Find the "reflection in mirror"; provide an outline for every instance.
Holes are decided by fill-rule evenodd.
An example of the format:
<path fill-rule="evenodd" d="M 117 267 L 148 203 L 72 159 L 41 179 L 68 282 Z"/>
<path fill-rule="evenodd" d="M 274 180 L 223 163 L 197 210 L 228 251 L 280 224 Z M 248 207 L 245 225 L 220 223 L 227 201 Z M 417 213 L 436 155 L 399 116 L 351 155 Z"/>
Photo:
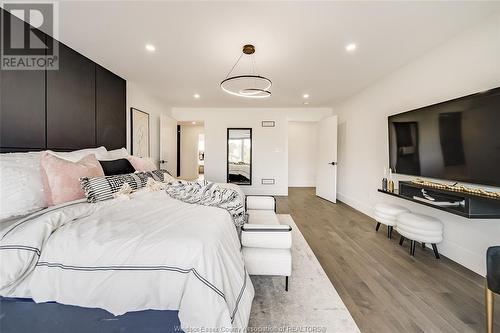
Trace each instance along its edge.
<path fill-rule="evenodd" d="M 242 185 L 251 185 L 252 165 L 252 128 L 228 128 L 227 133 L 227 182 Z"/>

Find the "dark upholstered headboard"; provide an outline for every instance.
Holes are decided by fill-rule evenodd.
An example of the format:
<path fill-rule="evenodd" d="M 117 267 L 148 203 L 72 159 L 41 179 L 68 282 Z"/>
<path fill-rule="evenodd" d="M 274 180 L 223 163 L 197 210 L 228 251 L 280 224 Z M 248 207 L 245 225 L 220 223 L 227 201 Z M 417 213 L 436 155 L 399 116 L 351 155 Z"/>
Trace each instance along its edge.
<path fill-rule="evenodd" d="M 116 149 L 126 146 L 126 81 L 67 46 L 45 34 L 38 32 L 46 41 L 50 39 L 58 45 L 59 70 L 0 70 L 0 152 L 32 151 L 48 149 L 63 151 L 102 146 L 108 149 Z M 8 15 L 11 21 L 10 29 L 34 29 L 26 23 L 18 19 L 1 9 L 4 16 Z M 5 25 L 1 24 L 3 31 Z"/>

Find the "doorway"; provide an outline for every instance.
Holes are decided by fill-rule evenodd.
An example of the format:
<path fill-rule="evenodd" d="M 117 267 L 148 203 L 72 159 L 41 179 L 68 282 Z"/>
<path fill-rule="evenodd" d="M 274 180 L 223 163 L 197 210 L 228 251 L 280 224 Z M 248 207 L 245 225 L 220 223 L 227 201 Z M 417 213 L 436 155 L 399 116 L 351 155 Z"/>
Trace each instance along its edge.
<path fill-rule="evenodd" d="M 193 181 L 204 179 L 205 144 L 204 123 L 200 121 L 184 121 L 178 123 L 179 127 L 178 138 L 179 142 L 178 157 L 178 163 L 179 177 L 182 179 Z"/>
<path fill-rule="evenodd" d="M 288 181 L 289 187 L 316 187 L 316 164 L 317 136 L 318 122 L 298 121 L 290 121 L 288 124 Z"/>
<path fill-rule="evenodd" d="M 289 187 L 304 187 L 315 188 L 316 195 L 329 201 L 336 203 L 337 145 L 337 116 L 331 116 L 315 122 L 301 121 L 290 121 L 288 124 L 288 175 Z"/>

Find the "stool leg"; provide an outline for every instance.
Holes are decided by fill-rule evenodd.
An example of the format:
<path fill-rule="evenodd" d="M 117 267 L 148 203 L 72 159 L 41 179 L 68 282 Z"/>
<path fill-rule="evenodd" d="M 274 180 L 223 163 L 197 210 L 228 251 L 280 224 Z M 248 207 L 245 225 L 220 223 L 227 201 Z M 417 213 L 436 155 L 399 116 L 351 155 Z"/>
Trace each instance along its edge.
<path fill-rule="evenodd" d="M 438 252 L 437 245 L 433 243 L 432 246 L 436 259 L 440 259 L 439 253 Z"/>
<path fill-rule="evenodd" d="M 289 292 L 288 291 L 289 278 L 287 275 L 285 278 L 285 291 Z"/>
<path fill-rule="evenodd" d="M 485 283 L 485 294 L 486 314 L 486 321 L 487 333 L 493 333 L 493 324 L 494 304 L 494 296 L 492 291 L 488 288 L 487 281 Z"/>
<path fill-rule="evenodd" d="M 377 233 L 381 224 L 380 222 L 377 222 L 376 229 Z"/>
<path fill-rule="evenodd" d="M 392 236 L 393 226 L 388 226 L 388 238 L 391 239 L 392 239 Z"/>
<path fill-rule="evenodd" d="M 405 239 L 402 235 L 400 238 L 399 245 L 402 246 Z"/>
<path fill-rule="evenodd" d="M 413 240 L 411 240 L 410 251 L 411 256 L 415 256 L 415 241 Z"/>

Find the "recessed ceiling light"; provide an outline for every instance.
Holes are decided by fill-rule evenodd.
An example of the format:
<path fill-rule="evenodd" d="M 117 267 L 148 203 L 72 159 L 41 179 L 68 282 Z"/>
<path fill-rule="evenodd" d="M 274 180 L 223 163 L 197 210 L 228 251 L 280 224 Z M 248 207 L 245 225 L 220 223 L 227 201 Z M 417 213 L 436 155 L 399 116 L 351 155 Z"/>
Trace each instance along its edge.
<path fill-rule="evenodd" d="M 308 97 L 309 99 L 309 94 L 305 93 L 307 94 L 303 94 L 303 98 L 307 99 Z"/>
<path fill-rule="evenodd" d="M 304 102 L 303 105 L 309 105 L 309 102 Z"/>
<path fill-rule="evenodd" d="M 196 122 L 194 121 L 191 123 L 194 125 L 196 125 Z"/>
<path fill-rule="evenodd" d="M 351 52 L 355 50 L 356 50 L 357 46 L 355 43 L 351 43 L 347 45 L 346 45 L 345 49 L 347 50 L 345 51 Z"/>
<path fill-rule="evenodd" d="M 200 97 L 200 95 L 199 94 L 195 94 L 192 96 L 196 99 L 199 99 Z"/>
<path fill-rule="evenodd" d="M 150 44 L 146 44 L 145 48 L 147 48 L 145 49 L 151 52 L 154 52 L 156 49 L 154 45 Z"/>

